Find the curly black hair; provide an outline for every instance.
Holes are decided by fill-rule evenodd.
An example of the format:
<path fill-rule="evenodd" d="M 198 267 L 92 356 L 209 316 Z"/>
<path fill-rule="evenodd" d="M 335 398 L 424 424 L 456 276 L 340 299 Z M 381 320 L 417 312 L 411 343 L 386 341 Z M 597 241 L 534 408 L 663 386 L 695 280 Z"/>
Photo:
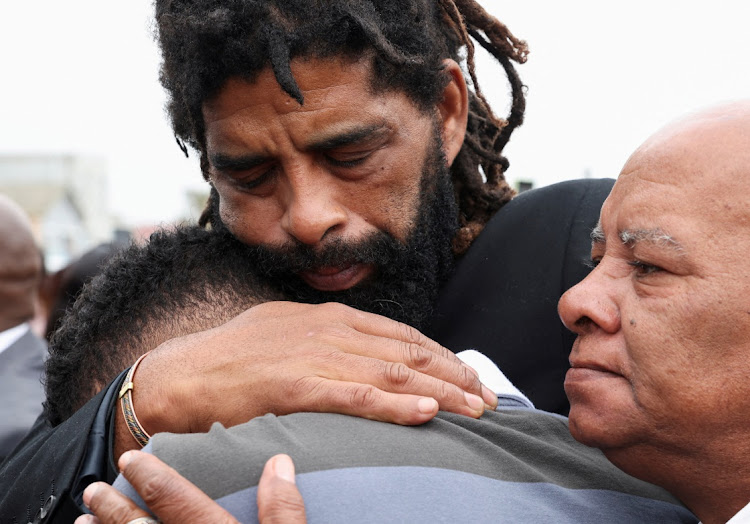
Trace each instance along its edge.
<path fill-rule="evenodd" d="M 143 246 L 133 244 L 112 257 L 97 276 L 87 283 L 51 339 L 44 380 L 46 393 L 44 409 L 47 420 L 54 426 L 64 421 L 145 352 L 170 339 L 214 327 L 229 320 L 243 311 L 259 303 L 281 298 L 280 293 L 271 290 L 250 271 L 246 256 L 246 247 L 231 236 L 194 226 L 177 228 L 173 231 L 159 231 L 151 235 L 149 243 Z"/>
<path fill-rule="evenodd" d="M 229 78 L 235 76 L 252 81 L 259 72 L 270 67 L 283 90 L 303 104 L 303 97 L 290 70 L 290 61 L 296 57 L 322 58 L 340 56 L 356 59 L 371 57 L 374 90 L 399 90 L 407 94 L 420 109 L 427 111 L 439 101 L 448 79 L 441 64 L 448 57 L 460 63 L 465 57 L 471 86 L 468 128 L 464 145 L 451 168 L 460 214 L 460 227 L 453 244 L 455 254 L 463 253 L 495 212 L 515 194 L 503 177 L 508 165 L 502 151 L 514 129 L 522 123 L 525 106 L 524 88 L 512 63 L 526 61 L 527 46 L 473 0 L 156 0 L 157 36 L 163 55 L 160 79 L 170 98 L 167 105 L 177 142 L 187 155 L 186 143 L 200 152 L 203 175 L 209 179 L 202 106 L 205 101 L 215 96 Z M 511 87 L 512 103 L 507 119 L 496 118 L 481 92 L 474 70 L 474 40 L 490 52 L 503 67 Z M 199 222 L 205 226 L 213 221 L 209 206 Z"/>

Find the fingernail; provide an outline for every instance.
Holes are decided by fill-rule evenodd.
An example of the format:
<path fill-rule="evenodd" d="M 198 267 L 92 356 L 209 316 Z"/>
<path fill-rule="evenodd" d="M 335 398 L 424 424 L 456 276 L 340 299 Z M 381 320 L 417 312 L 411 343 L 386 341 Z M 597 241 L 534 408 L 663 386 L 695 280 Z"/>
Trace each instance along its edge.
<path fill-rule="evenodd" d="M 133 460 L 135 453 L 134 451 L 127 451 L 121 455 L 118 461 L 118 465 L 121 471 Z"/>
<path fill-rule="evenodd" d="M 482 396 L 486 404 L 493 410 L 497 407 L 498 401 L 497 394 L 486 386 L 482 385 Z"/>
<path fill-rule="evenodd" d="M 100 484 L 97 482 L 91 484 L 84 490 L 83 495 L 83 500 L 84 504 L 88 507 L 91 500 L 100 487 Z"/>
<path fill-rule="evenodd" d="M 295 471 L 292 459 L 287 455 L 281 454 L 273 457 L 273 470 L 276 476 L 294 484 L 295 482 Z"/>
<path fill-rule="evenodd" d="M 483 399 L 478 396 L 464 392 L 466 402 L 469 407 L 475 411 L 481 412 L 484 410 L 485 402 Z"/>
<path fill-rule="evenodd" d="M 437 401 L 433 398 L 428 397 L 424 397 L 419 399 L 418 404 L 418 409 L 420 413 L 425 414 L 432 414 L 438 409 L 438 405 Z"/>

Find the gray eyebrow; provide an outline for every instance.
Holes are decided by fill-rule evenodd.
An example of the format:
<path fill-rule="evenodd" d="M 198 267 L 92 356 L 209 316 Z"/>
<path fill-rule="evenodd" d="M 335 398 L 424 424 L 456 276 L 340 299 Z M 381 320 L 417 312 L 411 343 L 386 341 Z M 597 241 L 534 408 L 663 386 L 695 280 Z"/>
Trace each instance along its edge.
<path fill-rule="evenodd" d="M 634 244 L 640 242 L 644 242 L 671 249 L 682 254 L 684 253 L 684 248 L 677 240 L 670 235 L 659 228 L 651 229 L 630 229 L 624 230 L 619 233 L 620 240 L 626 245 L 630 247 Z"/>
<path fill-rule="evenodd" d="M 590 235 L 591 242 L 595 244 L 601 243 L 605 243 L 605 236 L 600 222 L 598 222 L 591 232 Z"/>
<path fill-rule="evenodd" d="M 649 229 L 645 228 L 639 229 L 630 229 L 624 230 L 619 233 L 619 237 L 623 244 L 630 247 L 639 242 L 646 242 L 673 250 L 681 255 L 684 254 L 684 248 L 675 238 L 659 228 Z M 606 238 L 600 221 L 591 231 L 590 236 L 592 244 L 602 244 L 606 243 Z"/>

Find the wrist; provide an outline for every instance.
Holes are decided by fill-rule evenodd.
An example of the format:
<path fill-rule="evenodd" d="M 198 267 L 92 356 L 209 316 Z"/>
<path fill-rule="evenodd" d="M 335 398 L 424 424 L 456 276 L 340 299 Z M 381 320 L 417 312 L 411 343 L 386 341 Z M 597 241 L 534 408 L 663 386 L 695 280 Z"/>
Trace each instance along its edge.
<path fill-rule="evenodd" d="M 127 428 L 135 441 L 143 448 L 152 436 L 143 428 L 134 408 L 134 402 L 133 398 L 135 385 L 134 384 L 135 377 L 139 365 L 149 353 L 148 351 L 138 358 L 128 372 L 118 395 L 120 400 L 122 414 Z"/>

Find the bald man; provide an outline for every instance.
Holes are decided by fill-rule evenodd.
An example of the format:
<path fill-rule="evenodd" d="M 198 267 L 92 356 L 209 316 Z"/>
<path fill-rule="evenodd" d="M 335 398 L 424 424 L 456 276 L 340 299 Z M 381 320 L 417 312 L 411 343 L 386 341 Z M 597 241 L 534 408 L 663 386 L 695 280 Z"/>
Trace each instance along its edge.
<path fill-rule="evenodd" d="M 563 296 L 558 309 L 565 324 L 577 334 L 564 387 L 571 403 L 569 426 L 574 437 L 585 444 L 601 448 L 608 459 L 627 473 L 666 488 L 691 509 L 704 523 L 750 523 L 750 273 L 750 101 L 742 101 L 695 113 L 667 126 L 650 138 L 629 158 L 602 209 L 599 224 L 592 234 L 592 261 L 597 265 L 590 275 Z"/>
<path fill-rule="evenodd" d="M 0 462 L 7 456 L 26 433 L 41 412 L 44 392 L 40 381 L 46 352 L 46 344 L 30 331 L 29 322 L 34 314 L 34 305 L 42 271 L 40 252 L 34 240 L 29 219 L 22 209 L 6 196 L 0 194 Z"/>

